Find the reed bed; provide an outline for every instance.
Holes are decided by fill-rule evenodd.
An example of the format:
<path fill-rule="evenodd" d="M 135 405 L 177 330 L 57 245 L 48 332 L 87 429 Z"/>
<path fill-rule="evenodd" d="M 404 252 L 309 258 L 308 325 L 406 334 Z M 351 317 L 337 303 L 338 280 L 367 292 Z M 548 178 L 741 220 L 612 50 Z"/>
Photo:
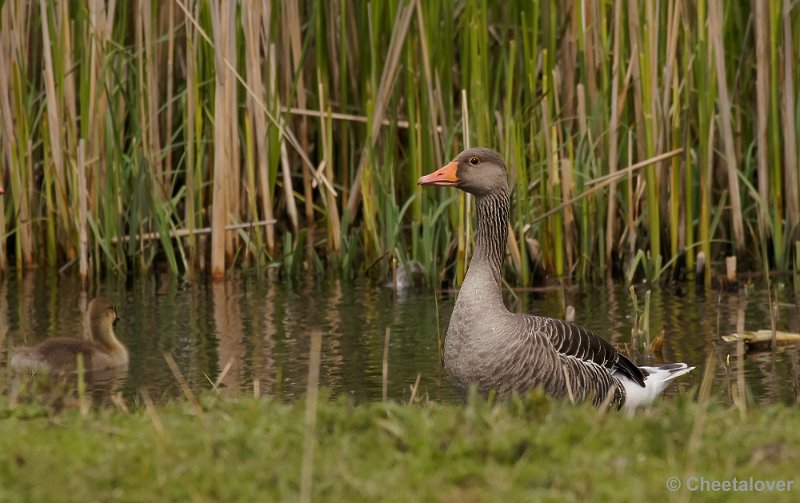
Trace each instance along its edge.
<path fill-rule="evenodd" d="M 536 278 L 563 276 L 586 280 L 616 276 L 651 280 L 699 267 L 694 258 L 702 251 L 699 273 L 707 282 L 726 256 L 737 256 L 740 270 L 791 269 L 800 232 L 800 185 L 797 161 L 797 61 L 800 8 L 789 0 L 740 4 L 718 0 L 646 2 L 597 0 L 499 3 L 464 0 L 225 2 L 217 0 L 136 1 L 7 0 L 0 5 L 0 170 L 4 192 L 0 199 L 0 271 L 79 265 L 79 274 L 91 281 L 99 274 L 144 271 L 163 265 L 176 273 L 207 273 L 221 279 L 232 266 L 278 268 L 286 277 L 328 271 L 335 274 L 387 276 L 391 264 L 418 260 L 432 281 L 460 282 L 470 252 L 470 199 L 450 191 L 420 190 L 415 179 L 447 162 L 467 144 L 498 148 L 512 167 L 513 201 L 508 279 L 526 285 Z M 591 190 L 601 177 L 610 177 L 601 190 Z M 210 240 L 194 231 L 210 227 Z"/>

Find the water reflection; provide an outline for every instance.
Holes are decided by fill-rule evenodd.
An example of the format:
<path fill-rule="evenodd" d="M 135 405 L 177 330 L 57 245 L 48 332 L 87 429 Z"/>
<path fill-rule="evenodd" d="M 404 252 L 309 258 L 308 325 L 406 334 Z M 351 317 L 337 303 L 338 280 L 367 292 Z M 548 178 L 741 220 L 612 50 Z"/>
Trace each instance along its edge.
<path fill-rule="evenodd" d="M 129 348 L 131 360 L 127 375 L 116 376 L 104 390 L 119 390 L 127 400 L 138 401 L 141 388 L 156 402 L 183 396 L 165 360 L 166 352 L 174 358 L 183 377 L 194 392 L 215 388 L 227 395 L 258 393 L 290 401 L 305 392 L 310 334 L 317 329 L 323 334 L 320 382 L 335 394 L 347 394 L 358 401 L 381 400 L 384 333 L 390 328 L 388 395 L 395 400 L 408 400 L 417 377 L 421 380 L 417 394 L 440 402 L 461 400 L 443 373 L 440 348 L 456 293 L 417 289 L 395 293 L 391 289 L 366 283 L 349 284 L 334 280 L 291 283 L 246 273 L 219 284 L 180 280 L 168 274 L 119 281 L 111 279 L 83 295 L 76 280 L 42 272 L 0 281 L 0 362 L 9 346 L 33 345 L 50 336 L 79 336 L 87 330 L 84 313 L 86 300 L 102 294 L 114 301 L 122 318 L 115 331 Z M 737 292 L 706 290 L 691 284 L 651 290 L 649 306 L 649 332 L 634 333 L 633 293 L 640 309 L 644 310 L 646 287 L 637 287 L 632 291 L 621 285 L 609 284 L 596 287 L 560 287 L 505 293 L 510 309 L 562 318 L 566 304 L 576 307 L 576 322 L 625 347 L 639 364 L 684 361 L 699 368 L 687 379 L 680 379 L 678 393 L 699 384 L 709 354 L 715 355 L 714 389 L 730 401 L 737 391 L 737 380 L 744 376 L 747 391 L 759 403 L 796 400 L 800 376 L 800 346 L 781 347 L 777 351 L 751 352 L 738 359 L 735 345 L 723 343 L 719 336 L 736 331 L 770 328 L 771 305 L 776 305 L 776 329 L 800 332 L 797 301 L 790 288 L 765 289 L 749 286 Z M 646 351 L 649 342 L 663 332 L 663 345 L 655 352 Z"/>
<path fill-rule="evenodd" d="M 211 287 L 213 314 L 215 329 L 214 333 L 217 340 L 217 368 L 221 371 L 215 382 L 215 386 L 227 395 L 236 395 L 243 376 L 242 361 L 245 355 L 244 351 L 241 310 L 235 296 L 229 296 L 227 290 L 233 283 L 213 283 Z"/>

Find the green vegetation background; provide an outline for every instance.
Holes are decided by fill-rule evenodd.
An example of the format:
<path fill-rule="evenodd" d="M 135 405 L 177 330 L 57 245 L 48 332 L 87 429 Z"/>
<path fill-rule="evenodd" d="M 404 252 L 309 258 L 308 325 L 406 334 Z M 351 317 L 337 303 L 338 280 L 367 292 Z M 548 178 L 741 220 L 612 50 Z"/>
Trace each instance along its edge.
<path fill-rule="evenodd" d="M 654 279 L 678 266 L 693 272 L 698 253 L 702 251 L 701 273 L 707 281 L 724 256 L 737 255 L 740 270 L 791 269 L 799 256 L 798 227 L 797 103 L 800 8 L 789 0 L 754 2 L 697 2 L 436 0 L 231 2 L 193 0 L 125 2 L 7 1 L 0 4 L 0 164 L 5 194 L 0 205 L 0 269 L 77 264 L 82 275 L 148 270 L 160 262 L 176 272 L 206 271 L 221 277 L 232 265 L 277 267 L 286 275 L 329 272 L 345 275 L 386 275 L 393 261 L 419 260 L 429 280 L 459 283 L 470 249 L 470 202 L 455 191 L 420 190 L 415 179 L 445 163 L 466 145 L 493 146 L 508 160 L 515 194 L 508 278 L 514 284 L 530 284 L 538 275 L 594 279 L 613 274 Z"/>

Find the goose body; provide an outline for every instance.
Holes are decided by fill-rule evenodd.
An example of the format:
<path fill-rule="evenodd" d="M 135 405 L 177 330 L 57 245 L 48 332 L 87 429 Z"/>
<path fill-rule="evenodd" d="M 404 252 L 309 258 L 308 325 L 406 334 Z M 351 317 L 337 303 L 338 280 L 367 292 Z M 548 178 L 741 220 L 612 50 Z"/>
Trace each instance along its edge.
<path fill-rule="evenodd" d="M 10 366 L 16 371 L 45 371 L 57 373 L 71 373 L 77 371 L 77 356 L 82 355 L 85 371 L 98 371 L 127 366 L 129 359 L 128 352 L 124 345 L 116 338 L 113 327 L 118 319 L 114 306 L 106 298 L 98 297 L 91 301 L 88 308 L 91 332 L 91 339 L 60 337 L 48 339 L 34 347 L 23 347 L 15 349 L 11 357 Z"/>
<path fill-rule="evenodd" d="M 692 370 L 686 364 L 678 363 L 655 367 L 638 367 L 609 343 L 590 331 L 575 324 L 555 319 L 508 311 L 502 299 L 501 278 L 507 238 L 509 203 L 509 194 L 505 164 L 499 154 L 489 149 L 473 148 L 464 151 L 444 167 L 419 179 L 418 184 L 461 188 L 475 196 L 477 225 L 475 249 L 453 311 L 445 340 L 444 363 L 446 371 L 457 387 L 463 390 L 473 384 L 483 393 L 494 391 L 501 396 L 540 387 L 551 396 L 579 401 L 591 400 L 598 405 L 608 400 L 620 407 L 633 408 L 650 403 L 660 394 L 671 380 Z"/>

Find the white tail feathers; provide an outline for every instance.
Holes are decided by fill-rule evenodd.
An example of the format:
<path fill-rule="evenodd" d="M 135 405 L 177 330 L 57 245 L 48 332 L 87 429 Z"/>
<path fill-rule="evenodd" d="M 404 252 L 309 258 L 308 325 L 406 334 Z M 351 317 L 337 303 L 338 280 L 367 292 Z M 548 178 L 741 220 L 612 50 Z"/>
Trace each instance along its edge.
<path fill-rule="evenodd" d="M 626 393 L 626 398 L 622 408 L 630 410 L 652 403 L 664 390 L 672 380 L 691 371 L 695 367 L 690 367 L 684 363 L 673 363 L 655 367 L 645 366 L 639 367 L 645 375 L 645 386 L 643 387 L 623 374 L 617 372 L 615 375 L 624 386 Z"/>

